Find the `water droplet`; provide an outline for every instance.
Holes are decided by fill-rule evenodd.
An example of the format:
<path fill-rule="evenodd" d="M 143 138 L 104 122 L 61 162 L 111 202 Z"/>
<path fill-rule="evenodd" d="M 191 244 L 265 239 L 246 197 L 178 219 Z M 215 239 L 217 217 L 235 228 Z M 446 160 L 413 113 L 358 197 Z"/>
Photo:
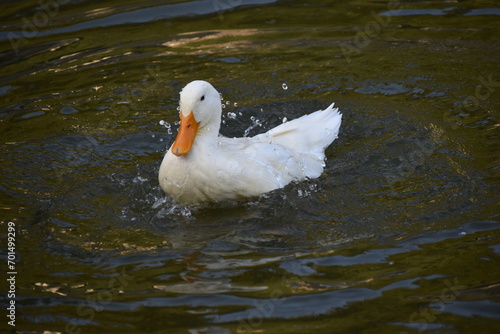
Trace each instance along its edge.
<path fill-rule="evenodd" d="M 287 117 L 283 117 L 282 123 L 286 123 L 287 121 Z"/>
<path fill-rule="evenodd" d="M 236 102 L 234 102 L 234 107 L 238 107 L 238 103 Z"/>
<path fill-rule="evenodd" d="M 285 83 L 283 83 L 282 86 L 283 90 L 287 90 L 288 88 L 287 84 Z"/>

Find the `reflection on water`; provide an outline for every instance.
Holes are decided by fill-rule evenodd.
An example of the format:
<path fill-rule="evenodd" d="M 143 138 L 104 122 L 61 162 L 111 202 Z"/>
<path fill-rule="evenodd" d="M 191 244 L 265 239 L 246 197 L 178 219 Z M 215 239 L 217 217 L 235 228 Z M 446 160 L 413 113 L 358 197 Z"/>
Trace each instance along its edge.
<path fill-rule="evenodd" d="M 21 333 L 83 333 L 87 332 L 128 333 L 319 333 L 365 331 L 394 333 L 457 332 L 494 332 L 498 325 L 499 268 L 498 189 L 498 30 L 498 5 L 488 1 L 465 1 L 457 3 L 343 2 L 221 1 L 100 2 L 20 2 L 15 6 L 2 5 L 0 110 L 2 238 L 7 241 L 7 222 L 16 221 L 16 330 Z M 227 136 L 251 136 L 335 102 L 345 116 L 339 137 L 327 151 L 327 165 L 321 178 L 296 184 L 244 202 L 183 206 L 164 196 L 157 182 L 158 168 L 166 148 L 172 143 L 178 127 L 178 92 L 193 79 L 208 80 L 221 90 L 224 109 L 221 133 Z"/>

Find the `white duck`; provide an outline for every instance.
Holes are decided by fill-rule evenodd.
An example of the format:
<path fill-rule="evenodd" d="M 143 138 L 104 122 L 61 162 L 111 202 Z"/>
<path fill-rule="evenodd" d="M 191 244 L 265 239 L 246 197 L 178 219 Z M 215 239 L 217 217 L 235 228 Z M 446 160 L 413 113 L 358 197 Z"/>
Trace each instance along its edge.
<path fill-rule="evenodd" d="M 180 127 L 177 137 L 163 159 L 159 172 L 159 181 L 161 188 L 178 202 L 189 203 L 212 202 L 256 196 L 285 186 L 291 182 L 319 177 L 323 171 L 326 147 L 337 138 L 342 116 L 332 104 L 327 108 L 282 124 L 266 132 L 253 137 L 227 138 L 219 135 L 222 111 L 220 95 L 210 83 L 203 81 L 193 81 L 184 87 L 180 94 Z"/>

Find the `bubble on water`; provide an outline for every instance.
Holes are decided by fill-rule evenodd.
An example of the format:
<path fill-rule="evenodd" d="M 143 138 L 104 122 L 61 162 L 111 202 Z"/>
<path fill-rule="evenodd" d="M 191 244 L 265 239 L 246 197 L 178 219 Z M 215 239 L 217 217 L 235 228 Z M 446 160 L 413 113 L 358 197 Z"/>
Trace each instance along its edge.
<path fill-rule="evenodd" d="M 178 112 L 179 110 L 180 112 L 180 106 L 179 106 L 176 108 Z"/>
<path fill-rule="evenodd" d="M 221 105 L 223 109 L 224 108 L 227 106 L 224 104 Z"/>
<path fill-rule="evenodd" d="M 78 110 L 72 107 L 63 107 L 60 111 L 61 114 L 65 114 L 67 115 L 72 114 L 78 112 Z"/>
<path fill-rule="evenodd" d="M 236 113 L 232 112 L 228 112 L 227 115 L 228 118 L 235 119 L 236 117 Z"/>
<path fill-rule="evenodd" d="M 287 117 L 283 117 L 282 123 L 286 123 L 287 121 Z"/>
<path fill-rule="evenodd" d="M 255 121 L 256 118 L 253 116 L 251 116 L 250 119 L 251 121 Z"/>
<path fill-rule="evenodd" d="M 160 125 L 164 126 L 166 122 L 164 120 L 160 120 L 159 123 Z"/>
<path fill-rule="evenodd" d="M 234 107 L 238 107 L 238 103 L 236 102 L 234 102 Z"/>
<path fill-rule="evenodd" d="M 228 99 L 226 102 L 226 105 L 230 105 L 230 101 Z"/>
<path fill-rule="evenodd" d="M 241 116 L 242 116 L 242 112 L 239 112 L 238 115 Z"/>
<path fill-rule="evenodd" d="M 283 90 L 287 90 L 288 88 L 287 84 L 285 83 L 283 83 L 282 86 Z"/>
<path fill-rule="evenodd" d="M 224 100 L 224 99 L 221 93 L 219 93 L 221 101 Z"/>

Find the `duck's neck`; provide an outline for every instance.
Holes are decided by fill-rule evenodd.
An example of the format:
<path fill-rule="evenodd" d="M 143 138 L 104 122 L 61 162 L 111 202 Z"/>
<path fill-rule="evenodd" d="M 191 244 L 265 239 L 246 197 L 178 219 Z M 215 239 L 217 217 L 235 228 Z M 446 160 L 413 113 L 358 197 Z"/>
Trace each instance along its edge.
<path fill-rule="evenodd" d="M 217 145 L 217 138 L 219 135 L 221 116 L 215 117 L 207 124 L 202 127 L 200 127 L 197 133 L 194 145 L 199 146 L 207 146 Z"/>

